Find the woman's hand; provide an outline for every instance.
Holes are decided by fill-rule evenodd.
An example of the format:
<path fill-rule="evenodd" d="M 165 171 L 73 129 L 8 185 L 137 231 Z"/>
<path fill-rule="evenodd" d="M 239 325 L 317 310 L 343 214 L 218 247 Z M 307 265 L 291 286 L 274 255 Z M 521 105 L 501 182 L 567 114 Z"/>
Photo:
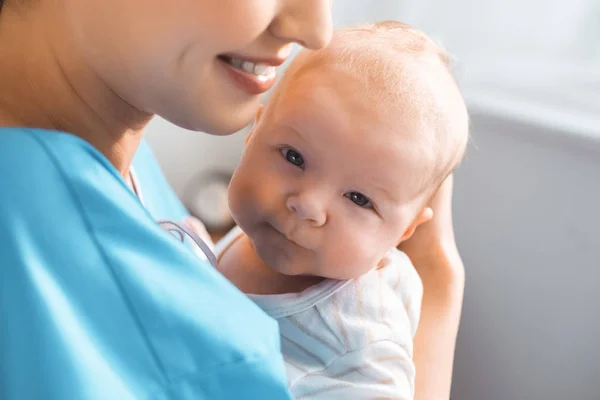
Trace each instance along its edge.
<path fill-rule="evenodd" d="M 451 175 L 441 186 L 430 205 L 434 212 L 432 220 L 420 226 L 409 240 L 401 244 L 400 249 L 408 254 L 423 282 L 423 296 L 420 322 L 414 341 L 414 360 L 416 367 L 415 400 L 434 400 L 449 399 L 451 386 L 455 344 L 461 312 L 464 286 L 464 267 L 455 242 L 452 220 L 452 199 L 453 179 Z"/>
<path fill-rule="evenodd" d="M 426 267 L 439 268 L 450 268 L 458 273 L 464 268 L 458 252 L 455 240 L 452 217 L 452 202 L 453 176 L 451 175 L 443 183 L 436 194 L 432 199 L 430 206 L 433 211 L 433 218 L 429 221 L 419 226 L 411 238 L 398 247 L 406 253 L 413 262 L 418 270 Z"/>

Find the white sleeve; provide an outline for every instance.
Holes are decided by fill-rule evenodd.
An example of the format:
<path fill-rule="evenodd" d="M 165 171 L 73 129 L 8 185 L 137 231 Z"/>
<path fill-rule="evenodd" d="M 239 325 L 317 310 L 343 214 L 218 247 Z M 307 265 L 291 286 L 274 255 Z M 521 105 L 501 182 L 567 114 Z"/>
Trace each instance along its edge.
<path fill-rule="evenodd" d="M 386 340 L 372 343 L 362 349 L 347 353 L 338 358 L 324 370 L 310 374 L 295 382 L 291 388 L 293 394 L 297 400 L 351 399 L 356 400 L 379 399 L 383 398 L 388 399 L 410 400 L 414 399 L 414 385 L 415 367 L 408 350 L 403 345 Z"/>

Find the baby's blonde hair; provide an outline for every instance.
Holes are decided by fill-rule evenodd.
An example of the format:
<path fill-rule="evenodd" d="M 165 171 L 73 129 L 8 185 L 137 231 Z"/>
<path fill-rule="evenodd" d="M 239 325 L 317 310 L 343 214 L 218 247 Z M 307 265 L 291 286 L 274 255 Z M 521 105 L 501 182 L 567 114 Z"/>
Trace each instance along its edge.
<path fill-rule="evenodd" d="M 300 76 L 319 67 L 331 67 L 361 86 L 360 95 L 371 103 L 373 110 L 381 114 L 392 112 L 399 120 L 403 118 L 415 118 L 423 128 L 418 132 L 419 156 L 428 170 L 419 189 L 423 191 L 435 190 L 458 165 L 464 156 L 468 139 L 468 116 L 464 102 L 450 68 L 450 59 L 446 51 L 422 32 L 404 23 L 393 21 L 385 21 L 335 30 L 331 43 L 326 48 L 314 51 L 304 50 L 296 57 L 273 95 L 273 101 L 286 86 Z"/>

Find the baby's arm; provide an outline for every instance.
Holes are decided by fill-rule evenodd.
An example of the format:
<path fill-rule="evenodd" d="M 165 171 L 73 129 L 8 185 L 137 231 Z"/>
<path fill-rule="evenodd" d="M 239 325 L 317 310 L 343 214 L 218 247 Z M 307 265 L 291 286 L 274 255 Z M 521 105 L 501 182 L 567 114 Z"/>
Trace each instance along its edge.
<path fill-rule="evenodd" d="M 291 387 L 293 394 L 297 400 L 308 399 L 350 399 L 354 400 L 391 399 L 413 399 L 414 393 L 413 383 L 415 372 L 409 349 L 402 345 L 391 341 L 385 340 L 372 343 L 361 349 L 344 354 L 324 370 L 310 374 L 293 383 Z"/>

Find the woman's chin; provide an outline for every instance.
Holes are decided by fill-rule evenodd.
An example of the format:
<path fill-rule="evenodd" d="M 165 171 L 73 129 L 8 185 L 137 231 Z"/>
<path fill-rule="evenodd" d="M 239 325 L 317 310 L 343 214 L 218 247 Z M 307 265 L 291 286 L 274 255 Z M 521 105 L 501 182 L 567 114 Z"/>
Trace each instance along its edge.
<path fill-rule="evenodd" d="M 213 107 L 212 112 L 205 112 L 201 114 L 188 112 L 183 112 L 179 109 L 177 113 L 157 113 L 160 117 L 184 129 L 192 131 L 202 132 L 218 136 L 225 136 L 233 134 L 240 131 L 248 126 L 252 121 L 255 116 L 258 109 L 258 104 L 252 107 L 245 105 L 237 109 L 231 108 L 235 112 L 220 112 Z"/>
<path fill-rule="evenodd" d="M 185 121 L 181 122 L 169 121 L 187 130 L 201 132 L 217 136 L 227 136 L 240 131 L 248 126 L 253 119 L 243 119 L 241 118 L 236 121 L 230 120 L 218 120 L 214 119 L 210 121 Z"/>
<path fill-rule="evenodd" d="M 227 107 L 220 107 L 216 109 L 209 115 L 204 115 L 201 121 L 196 125 L 194 130 L 205 132 L 213 135 L 224 136 L 233 134 L 242 130 L 247 127 L 255 118 L 259 108 L 260 103 L 258 98 L 254 99 L 249 99 L 241 104 L 231 104 Z"/>
<path fill-rule="evenodd" d="M 221 136 L 227 136 L 238 132 L 246 128 L 252 121 L 251 117 L 249 120 L 247 119 L 242 120 L 237 123 L 232 123 L 232 121 L 222 121 L 222 123 L 213 123 L 210 127 L 205 129 L 200 130 L 204 132 L 212 135 Z"/>

